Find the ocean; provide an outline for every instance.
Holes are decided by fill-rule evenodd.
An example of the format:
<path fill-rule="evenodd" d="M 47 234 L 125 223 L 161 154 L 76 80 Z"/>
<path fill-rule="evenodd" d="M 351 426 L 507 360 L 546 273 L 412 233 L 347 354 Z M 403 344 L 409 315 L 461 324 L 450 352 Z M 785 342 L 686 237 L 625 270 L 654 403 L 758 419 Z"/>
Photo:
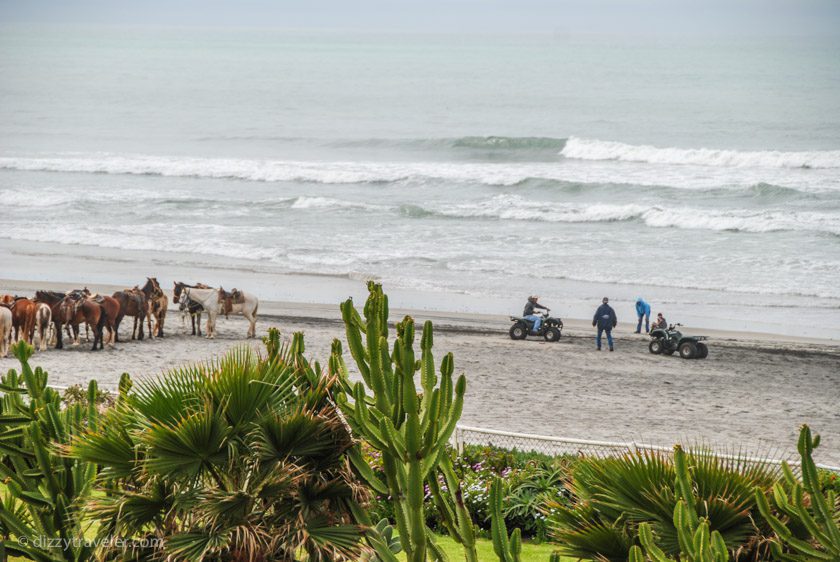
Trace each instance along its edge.
<path fill-rule="evenodd" d="M 0 278 L 134 284 L 151 274 L 170 284 L 175 274 L 256 289 L 262 299 L 318 300 L 305 279 L 363 293 L 363 281 L 374 277 L 401 296 L 398 305 L 417 308 L 442 307 L 465 313 L 519 313 L 527 295 L 536 293 L 560 317 L 587 318 L 604 295 L 616 302 L 620 320 L 631 320 L 633 299 L 642 295 L 669 319 L 694 326 L 840 339 L 840 42 L 830 38 L 618 38 L 541 35 L 530 36 L 372 35 L 299 31 L 6 26 L 0 30 Z"/>

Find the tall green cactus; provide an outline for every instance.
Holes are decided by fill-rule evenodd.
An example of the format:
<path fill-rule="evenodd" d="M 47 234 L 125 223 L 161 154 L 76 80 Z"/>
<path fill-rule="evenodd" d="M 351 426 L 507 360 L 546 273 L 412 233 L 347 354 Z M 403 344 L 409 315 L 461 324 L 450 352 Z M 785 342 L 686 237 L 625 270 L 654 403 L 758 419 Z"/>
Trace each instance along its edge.
<path fill-rule="evenodd" d="M 446 556 L 435 544 L 431 531 L 427 528 L 424 505 L 427 484 L 446 526 L 454 538 L 464 546 L 466 561 L 477 562 L 473 524 L 463 504 L 460 485 L 446 453 L 446 447 L 461 415 L 466 384 L 463 375 L 453 382 L 453 356 L 447 353 L 436 372 L 433 354 L 433 330 L 431 322 L 425 322 L 421 336 L 419 361 L 415 353 L 415 322 L 408 316 L 396 325 L 397 338 L 389 350 L 388 299 L 380 285 L 371 281 L 363 319 L 349 299 L 341 305 L 349 350 L 363 381 L 351 386 L 339 341 L 334 342 L 330 363 L 330 372 L 341 377 L 348 395 L 339 398 L 342 409 L 355 435 L 367 442 L 382 455 L 385 482 L 377 477 L 364 460 L 358 447 L 351 457 L 356 470 L 376 492 L 390 497 L 400 540 L 408 562 L 424 562 L 427 558 L 446 561 Z M 418 373 L 422 392 L 418 392 L 415 377 Z M 445 489 L 438 481 L 439 475 L 445 481 Z"/>
<path fill-rule="evenodd" d="M 495 553 L 500 562 L 520 562 L 522 549 L 521 536 L 521 530 L 517 528 L 508 537 L 504 516 L 502 511 L 504 496 L 502 483 L 499 478 L 495 478 L 491 485 L 490 496 L 491 533 Z"/>
<path fill-rule="evenodd" d="M 679 560 L 683 562 L 728 562 L 729 553 L 723 538 L 717 530 L 710 533 L 709 520 L 698 518 L 692 480 L 683 449 L 679 445 L 674 447 L 675 489 L 678 500 L 673 513 L 673 521 L 677 532 L 681 553 Z M 639 537 L 642 547 L 634 546 L 630 549 L 629 562 L 644 562 L 646 558 L 656 562 L 672 562 L 676 559 L 668 557 L 656 544 L 652 530 L 648 522 L 639 525 Z"/>
<path fill-rule="evenodd" d="M 70 561 L 78 562 L 92 558 L 94 549 L 84 541 L 81 500 L 88 495 L 96 473 L 95 465 L 64 457 L 60 453 L 63 446 L 88 427 L 96 427 L 99 417 L 96 403 L 97 387 L 94 380 L 89 384 L 87 405 L 75 404 L 62 410 L 60 393 L 47 386 L 48 375 L 40 368 L 32 369 L 28 362 L 34 348 L 22 341 L 13 347 L 14 356 L 20 361 L 21 371 L 10 370 L 0 381 L 0 389 L 3 393 L 0 403 L 0 475 L 5 485 L 0 490 L 0 552 L 42 562 Z"/>
<path fill-rule="evenodd" d="M 818 471 L 813 459 L 813 451 L 819 444 L 819 435 L 812 436 L 809 426 L 802 425 L 798 445 L 801 460 L 801 480 L 795 477 L 787 462 L 783 465 L 787 489 L 779 482 L 773 488 L 773 504 L 780 514 L 786 518 L 786 522 L 771 510 L 769 501 L 763 492 L 757 489 L 755 493 L 759 511 L 777 535 L 773 545 L 774 556 L 781 560 L 819 560 L 840 561 L 840 507 L 836 494 L 830 490 L 823 492 L 820 488 Z"/>

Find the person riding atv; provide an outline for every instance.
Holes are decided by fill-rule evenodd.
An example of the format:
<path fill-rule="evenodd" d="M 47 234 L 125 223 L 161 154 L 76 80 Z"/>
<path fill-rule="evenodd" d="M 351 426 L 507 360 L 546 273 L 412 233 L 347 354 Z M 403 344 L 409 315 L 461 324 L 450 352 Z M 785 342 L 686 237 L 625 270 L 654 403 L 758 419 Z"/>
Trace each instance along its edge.
<path fill-rule="evenodd" d="M 653 354 L 658 354 L 673 355 L 677 350 L 683 359 L 702 359 L 708 357 L 708 346 L 702 341 L 708 338 L 705 336 L 686 336 L 676 329 L 682 324 L 676 324 L 668 327 L 667 329 L 655 327 L 650 331 L 651 341 L 649 344 L 649 351 Z"/>
<path fill-rule="evenodd" d="M 511 339 L 518 340 L 525 339 L 528 335 L 541 336 L 547 341 L 551 342 L 560 340 L 563 324 L 561 319 L 549 317 L 550 309 L 539 304 L 538 302 L 539 296 L 529 296 L 523 311 L 522 317 L 517 317 L 511 316 L 510 318 L 514 323 L 509 332 Z M 538 309 L 541 313 L 537 314 Z"/>

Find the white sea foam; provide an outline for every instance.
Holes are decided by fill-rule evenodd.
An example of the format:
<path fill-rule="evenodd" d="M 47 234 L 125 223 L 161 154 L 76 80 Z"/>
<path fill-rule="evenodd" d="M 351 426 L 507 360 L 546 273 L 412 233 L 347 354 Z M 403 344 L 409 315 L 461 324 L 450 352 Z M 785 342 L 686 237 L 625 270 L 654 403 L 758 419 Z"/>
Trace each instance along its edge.
<path fill-rule="evenodd" d="M 194 158 L 139 155 L 124 156 L 105 154 L 40 157 L 0 157 L 0 169 L 28 171 L 43 171 L 231 179 L 265 182 L 308 182 L 325 184 L 396 183 L 406 181 L 442 181 L 500 186 L 513 186 L 530 179 L 540 179 L 590 184 L 613 184 L 700 189 L 727 187 L 748 187 L 763 183 L 809 191 L 840 191 L 840 176 L 835 168 L 805 169 L 801 167 L 785 168 L 711 167 L 695 163 L 678 165 L 673 162 L 629 164 L 616 157 L 601 159 L 591 152 L 588 159 L 566 159 L 556 162 L 367 162 L 269 161 L 245 159 Z"/>
<path fill-rule="evenodd" d="M 776 209 L 751 210 L 733 209 L 722 210 L 691 207 L 674 207 L 662 205 L 626 204 L 620 205 L 606 204 L 558 203 L 527 200 L 517 195 L 501 195 L 480 203 L 463 204 L 435 210 L 438 215 L 467 218 L 476 217 L 509 220 L 535 221 L 567 223 L 632 221 L 636 219 L 651 227 L 723 231 L 728 230 L 750 232 L 797 231 L 807 231 L 828 233 L 840 236 L 840 214 L 835 212 L 795 211 Z"/>
<path fill-rule="evenodd" d="M 587 160 L 612 160 L 658 164 L 694 165 L 716 167 L 798 168 L 840 168 L 840 150 L 788 152 L 778 151 L 743 151 L 700 148 L 693 149 L 677 148 L 663 148 L 647 145 L 635 145 L 616 142 L 570 137 L 559 154 L 567 158 Z"/>

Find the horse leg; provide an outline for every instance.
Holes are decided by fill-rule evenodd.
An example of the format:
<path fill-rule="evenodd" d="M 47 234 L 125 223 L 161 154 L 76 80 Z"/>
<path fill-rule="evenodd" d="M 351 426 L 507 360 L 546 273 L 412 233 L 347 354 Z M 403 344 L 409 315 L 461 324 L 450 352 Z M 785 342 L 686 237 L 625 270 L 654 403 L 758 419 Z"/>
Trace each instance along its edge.
<path fill-rule="evenodd" d="M 124 312 L 123 314 L 122 309 L 118 314 L 114 322 L 114 328 L 115 332 L 113 337 L 115 342 L 119 342 L 119 327 L 124 317 Z"/>
<path fill-rule="evenodd" d="M 145 314 L 143 314 L 141 309 L 135 318 L 139 318 L 139 327 L 138 340 L 143 341 L 145 336 L 144 333 L 144 326 L 143 326 L 145 318 Z"/>
<path fill-rule="evenodd" d="M 150 340 L 151 339 L 154 339 L 154 335 L 155 335 L 152 328 L 152 320 L 154 316 L 154 314 L 150 312 L 147 312 L 146 317 L 146 322 Z"/>
<path fill-rule="evenodd" d="M 252 315 L 250 311 L 243 310 L 242 313 L 243 315 L 249 323 L 249 327 L 245 338 L 250 338 L 254 337 L 255 325 L 255 319 Z"/>
<path fill-rule="evenodd" d="M 208 311 L 207 316 L 206 337 L 209 339 L 214 339 L 216 332 L 215 328 L 216 320 L 216 314 Z"/>
<path fill-rule="evenodd" d="M 166 315 L 165 311 L 162 310 L 158 312 L 157 319 L 157 325 L 158 337 L 163 338 L 164 336 L 164 324 Z"/>
<path fill-rule="evenodd" d="M 47 334 L 49 327 L 49 325 L 45 318 L 39 318 L 38 325 L 38 329 L 40 345 L 39 346 L 40 351 L 47 351 Z"/>
<path fill-rule="evenodd" d="M 63 338 L 62 327 L 60 322 L 61 321 L 57 319 L 53 321 L 54 334 L 56 338 L 56 342 L 55 347 L 57 349 L 63 349 Z"/>

